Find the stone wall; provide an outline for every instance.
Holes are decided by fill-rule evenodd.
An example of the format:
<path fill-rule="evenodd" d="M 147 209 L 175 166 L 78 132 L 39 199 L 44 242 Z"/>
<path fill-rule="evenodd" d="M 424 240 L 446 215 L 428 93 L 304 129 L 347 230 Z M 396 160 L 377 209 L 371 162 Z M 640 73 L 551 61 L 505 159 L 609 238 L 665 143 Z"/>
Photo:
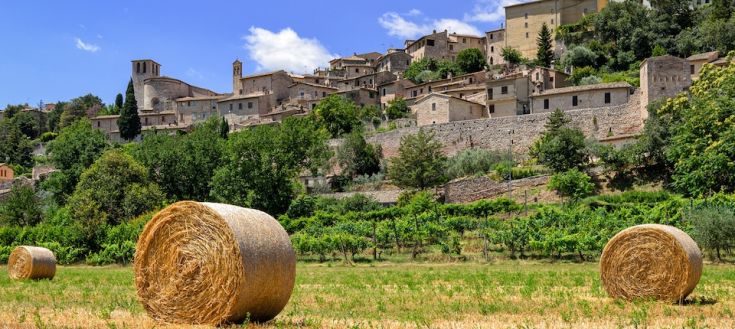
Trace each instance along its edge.
<path fill-rule="evenodd" d="M 485 199 L 491 199 L 508 195 L 508 181 L 498 182 L 486 176 L 481 177 L 461 179 L 447 183 L 444 187 L 445 202 L 450 203 L 467 203 Z M 544 185 L 548 182 L 549 176 L 539 176 L 511 181 L 511 187 L 512 191 L 532 188 Z"/>
<path fill-rule="evenodd" d="M 517 154 L 526 155 L 530 146 L 545 130 L 544 126 L 547 120 L 548 113 L 484 119 L 453 122 L 428 126 L 422 128 L 435 133 L 436 138 L 444 145 L 444 152 L 448 155 L 453 155 L 464 149 L 475 147 L 492 150 L 507 151 L 510 146 L 510 138 L 513 140 L 512 151 Z M 638 95 L 631 95 L 631 100 L 628 104 L 619 106 L 592 109 L 572 110 L 566 112 L 576 126 L 580 128 L 586 135 L 599 139 L 622 135 L 634 135 L 640 132 L 643 126 Z M 402 136 L 418 133 L 419 127 L 399 129 L 368 137 L 368 142 L 382 145 L 384 158 L 396 157 Z"/>

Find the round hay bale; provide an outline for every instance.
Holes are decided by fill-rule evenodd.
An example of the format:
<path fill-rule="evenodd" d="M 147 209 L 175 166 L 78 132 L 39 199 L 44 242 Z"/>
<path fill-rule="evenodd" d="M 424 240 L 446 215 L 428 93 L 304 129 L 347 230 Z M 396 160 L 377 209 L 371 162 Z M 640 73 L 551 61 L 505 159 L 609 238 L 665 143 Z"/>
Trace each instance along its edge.
<path fill-rule="evenodd" d="M 147 223 L 137 242 L 134 267 L 138 298 L 152 318 L 171 323 L 216 325 L 241 321 L 247 319 L 260 322 L 272 319 L 285 307 L 291 295 L 295 280 L 295 267 L 296 257 L 287 233 L 275 219 L 264 212 L 224 204 L 183 201 L 174 204 L 162 210 Z"/>
<path fill-rule="evenodd" d="M 650 298 L 667 301 L 682 302 L 695 288 L 701 276 L 703 265 L 702 253 L 694 240 L 684 232 L 675 227 L 655 224 L 646 224 L 628 228 L 615 235 L 606 245 L 603 251 L 600 262 L 601 280 L 606 290 L 611 297 L 629 300 L 639 298 Z"/>
<path fill-rule="evenodd" d="M 24 279 L 51 279 L 55 276 L 56 268 L 56 259 L 52 251 L 46 248 L 31 246 L 17 246 L 11 253 L 8 260 L 8 273 L 10 278 L 15 280 Z"/>

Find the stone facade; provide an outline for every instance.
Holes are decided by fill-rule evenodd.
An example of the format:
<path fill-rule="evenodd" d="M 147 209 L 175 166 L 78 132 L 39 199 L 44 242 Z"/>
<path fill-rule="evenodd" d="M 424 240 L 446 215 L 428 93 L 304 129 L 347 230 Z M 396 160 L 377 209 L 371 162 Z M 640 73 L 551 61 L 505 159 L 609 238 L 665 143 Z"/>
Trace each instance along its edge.
<path fill-rule="evenodd" d="M 403 128 L 372 136 L 367 138 L 368 142 L 381 145 L 385 157 L 390 158 L 396 156 L 400 142 L 402 136 L 418 133 L 418 129 L 426 129 L 435 133 L 437 138 L 444 146 L 443 151 L 448 155 L 453 155 L 462 150 L 474 147 L 499 151 L 507 151 L 510 143 L 509 139 L 513 139 L 512 148 L 513 152 L 522 156 L 526 156 L 530 146 L 545 130 L 548 113 L 526 115 L 454 122 L 427 126 L 419 128 Z M 639 110 L 640 104 L 636 94 L 632 96 L 629 104 L 606 108 L 571 110 L 567 112 L 573 123 L 578 127 L 588 136 L 600 140 L 614 136 L 638 134 L 643 127 L 643 120 Z"/>
<path fill-rule="evenodd" d="M 487 102 L 487 109 L 490 117 L 516 116 L 517 115 L 530 114 L 530 108 L 529 95 L 532 88 L 528 75 L 517 74 L 511 76 L 500 78 L 502 79 L 491 79 L 486 82 Z"/>
<path fill-rule="evenodd" d="M 688 90 L 692 83 L 690 71 L 691 69 L 688 61 L 677 57 L 667 55 L 656 57 L 648 58 L 641 63 L 640 75 L 641 103 L 642 108 L 640 110 L 644 118 L 648 117 L 647 106 L 660 99 L 673 97 L 682 92 Z"/>
<path fill-rule="evenodd" d="M 294 83 L 287 72 L 281 70 L 278 71 L 246 76 L 240 79 L 240 84 L 238 90 L 233 90 L 233 95 L 270 95 L 272 104 L 277 104 L 289 97 L 289 92 L 288 87 Z"/>
<path fill-rule="evenodd" d="M 147 131 L 160 130 L 165 131 L 186 130 L 186 127 L 178 124 L 176 114 L 174 111 L 166 111 L 168 112 L 150 113 L 140 113 L 139 115 L 141 122 L 141 129 L 142 133 Z M 92 118 L 92 126 L 103 131 L 111 140 L 119 142 L 122 141 L 117 123 L 119 115 L 108 115 L 104 116 L 99 116 Z"/>
<path fill-rule="evenodd" d="M 378 59 L 376 68 L 378 72 L 390 72 L 394 74 L 401 74 L 407 70 L 411 62 L 412 58 L 411 56 L 401 49 L 402 50 L 389 50 L 387 54 L 382 56 Z"/>
<path fill-rule="evenodd" d="M 508 189 L 511 188 L 511 191 L 522 189 L 528 189 L 546 185 L 548 181 L 549 177 L 545 176 L 532 177 L 518 180 L 512 180 L 510 186 L 507 181 L 499 182 L 485 176 L 480 177 L 459 179 L 445 184 L 444 189 L 444 200 L 448 203 L 468 203 L 484 199 L 490 199 L 508 195 Z"/>
<path fill-rule="evenodd" d="M 693 55 L 687 58 L 690 65 L 690 73 L 692 80 L 698 79 L 700 73 L 704 65 L 710 63 L 719 59 L 719 51 L 714 51 L 712 52 L 702 53 Z"/>
<path fill-rule="evenodd" d="M 337 88 L 321 85 L 302 82 L 297 82 L 290 86 L 289 87 L 289 103 L 301 105 L 309 109 L 313 109 L 322 99 L 337 91 Z"/>
<path fill-rule="evenodd" d="M 353 101 L 356 105 L 361 107 L 370 105 L 379 106 L 380 99 L 376 90 L 365 88 L 359 88 L 351 90 L 344 91 L 340 91 L 334 94 L 339 95 L 349 100 Z"/>
<path fill-rule="evenodd" d="M 487 116 L 484 105 L 451 96 L 436 93 L 432 93 L 418 100 L 415 104 L 411 106 L 411 111 L 416 117 L 418 126 L 422 126 L 446 123 L 450 122 L 468 120 L 479 119 Z"/>
<path fill-rule="evenodd" d="M 148 112 L 167 112 L 175 110 L 176 103 L 176 99 L 186 97 L 195 97 L 214 96 L 218 94 L 210 90 L 194 86 L 180 80 L 160 75 L 160 64 L 152 60 L 132 60 L 132 77 L 135 96 L 139 112 L 143 113 Z"/>
<path fill-rule="evenodd" d="M 0 165 L 0 182 L 8 182 L 13 180 L 14 178 L 14 170 L 8 164 L 2 163 Z"/>
<path fill-rule="evenodd" d="M 505 29 L 500 29 L 486 32 L 486 58 L 488 65 L 502 65 L 506 63 L 502 56 L 502 49 L 506 47 L 505 36 Z"/>
<path fill-rule="evenodd" d="M 175 111 L 178 124 L 185 125 L 190 125 L 200 121 L 203 121 L 214 115 L 218 115 L 218 109 L 217 102 L 220 100 L 225 98 L 227 96 L 210 96 L 206 97 L 190 97 L 180 98 L 176 100 L 177 105 Z"/>
<path fill-rule="evenodd" d="M 405 51 L 415 60 L 426 58 L 431 58 L 439 60 L 454 60 L 459 52 L 465 49 L 474 48 L 478 49 L 484 53 L 486 48 L 485 37 L 469 35 L 462 35 L 454 33 L 451 34 L 447 30 L 439 32 L 433 31 L 433 33 L 422 37 L 417 40 L 407 40 L 405 44 Z"/>
<path fill-rule="evenodd" d="M 611 83 L 550 89 L 531 95 L 531 107 L 533 113 L 539 113 L 552 112 L 556 109 L 560 109 L 566 111 L 578 108 L 596 108 L 623 105 L 628 104 L 630 97 L 634 89 L 629 83 Z"/>

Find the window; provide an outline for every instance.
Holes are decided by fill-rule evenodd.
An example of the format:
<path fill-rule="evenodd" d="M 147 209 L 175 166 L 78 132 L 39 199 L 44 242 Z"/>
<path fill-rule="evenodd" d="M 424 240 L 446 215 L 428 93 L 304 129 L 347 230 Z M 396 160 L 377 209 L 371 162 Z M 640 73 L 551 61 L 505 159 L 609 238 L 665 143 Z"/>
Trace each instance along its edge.
<path fill-rule="evenodd" d="M 187 106 L 191 107 L 191 101 L 188 101 L 187 104 Z"/>
<path fill-rule="evenodd" d="M 372 92 L 369 93 L 369 98 L 373 99 L 374 97 L 375 99 L 375 94 Z"/>
<path fill-rule="evenodd" d="M 529 34 L 530 33 L 526 32 L 525 36 L 528 40 L 529 36 Z"/>
<path fill-rule="evenodd" d="M 143 65 L 143 73 L 146 73 L 147 64 L 146 66 L 147 63 L 144 62 Z"/>
<path fill-rule="evenodd" d="M 605 104 L 607 104 L 611 103 L 611 94 L 608 92 L 607 91 L 604 95 L 604 100 Z"/>
<path fill-rule="evenodd" d="M 524 15 L 526 20 L 527 18 L 528 20 L 528 13 L 526 13 Z"/>
<path fill-rule="evenodd" d="M 473 83 L 473 79 L 471 76 L 469 79 L 469 83 L 472 84 Z"/>
<path fill-rule="evenodd" d="M 100 121 L 97 121 L 97 127 L 100 128 Z"/>
<path fill-rule="evenodd" d="M 491 53 L 494 53 L 494 46 L 491 46 Z"/>
<path fill-rule="evenodd" d="M 695 73 L 695 67 L 694 65 L 690 65 L 690 74 L 694 75 Z"/>
<path fill-rule="evenodd" d="M 462 42 L 465 43 L 467 42 L 467 39 L 465 38 L 464 37 Z"/>
<path fill-rule="evenodd" d="M 576 95 L 572 97 L 572 106 L 578 106 L 578 95 L 577 97 Z"/>
<path fill-rule="evenodd" d="M 253 102 L 248 102 L 248 109 L 252 109 L 253 107 Z"/>
<path fill-rule="evenodd" d="M 242 108 L 242 103 L 238 103 L 238 110 L 242 110 L 243 106 Z"/>
<path fill-rule="evenodd" d="M 450 44 L 449 46 L 449 50 L 453 50 L 454 49 L 453 45 Z"/>
<path fill-rule="evenodd" d="M 493 88 L 489 88 L 488 91 L 488 99 L 491 100 L 493 99 L 494 94 L 494 90 Z"/>
<path fill-rule="evenodd" d="M 502 86 L 501 89 L 501 94 L 508 94 L 508 87 L 506 86 Z"/>
<path fill-rule="evenodd" d="M 434 40 L 432 39 L 427 39 L 426 41 L 426 45 L 429 46 L 434 46 L 435 44 Z"/>
<path fill-rule="evenodd" d="M 304 96 L 304 91 L 300 91 L 300 97 L 303 98 Z"/>
<path fill-rule="evenodd" d="M 552 82 L 554 81 L 554 77 L 549 77 L 549 81 Z"/>
<path fill-rule="evenodd" d="M 490 61 L 490 65 L 494 65 L 494 60 L 491 56 Z"/>
<path fill-rule="evenodd" d="M 241 89 L 239 89 L 239 94 L 242 95 L 243 94 L 243 90 Z"/>
<path fill-rule="evenodd" d="M 417 91 L 415 90 L 412 91 L 412 96 L 415 97 L 417 97 Z"/>
<path fill-rule="evenodd" d="M 320 84 L 320 79 L 315 79 L 315 83 L 318 84 Z"/>
<path fill-rule="evenodd" d="M 322 92 L 322 97 L 326 97 L 326 92 Z"/>
<path fill-rule="evenodd" d="M 553 26 L 554 22 L 554 19 L 551 19 L 551 23 Z"/>
<path fill-rule="evenodd" d="M 543 104 L 543 108 L 545 109 L 549 109 L 549 99 L 544 99 Z"/>
<path fill-rule="evenodd" d="M 312 103 L 311 106 L 312 111 L 314 108 L 315 110 L 316 104 L 316 103 Z"/>
<path fill-rule="evenodd" d="M 233 109 L 233 104 L 231 104 L 233 103 L 229 104 L 229 110 L 232 111 Z"/>
<path fill-rule="evenodd" d="M 422 87 L 419 91 L 420 94 L 423 94 L 423 89 Z"/>
<path fill-rule="evenodd" d="M 406 65 L 410 65 L 410 60 L 406 60 Z"/>
<path fill-rule="evenodd" d="M 140 73 L 141 69 L 141 66 L 139 61 L 136 66 L 137 67 L 136 69 L 136 73 Z"/>
<path fill-rule="evenodd" d="M 386 94 L 386 88 L 383 88 L 382 91 L 382 96 L 385 96 Z"/>
<path fill-rule="evenodd" d="M 489 105 L 489 113 L 495 113 L 495 105 Z"/>
<path fill-rule="evenodd" d="M 493 40 L 494 39 L 494 35 L 492 34 L 490 34 L 490 39 Z"/>
<path fill-rule="evenodd" d="M 432 86 L 428 86 L 428 92 L 431 93 L 432 91 Z"/>
<path fill-rule="evenodd" d="M 436 103 L 432 103 L 432 111 L 436 111 Z"/>
<path fill-rule="evenodd" d="M 149 121 L 147 117 L 144 119 L 144 124 L 147 125 L 148 125 L 148 121 Z"/>
<path fill-rule="evenodd" d="M 359 73 L 359 69 L 357 67 L 355 70 L 355 73 Z"/>
<path fill-rule="evenodd" d="M 528 22 L 525 22 L 525 28 L 528 28 Z"/>
<path fill-rule="evenodd" d="M 161 116 L 161 122 L 165 123 L 165 116 Z"/>

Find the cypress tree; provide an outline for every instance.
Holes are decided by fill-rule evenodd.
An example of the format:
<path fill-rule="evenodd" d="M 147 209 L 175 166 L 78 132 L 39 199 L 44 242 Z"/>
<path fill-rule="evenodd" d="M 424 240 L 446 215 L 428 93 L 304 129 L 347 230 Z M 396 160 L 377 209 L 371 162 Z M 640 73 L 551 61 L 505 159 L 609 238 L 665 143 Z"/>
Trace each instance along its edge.
<path fill-rule="evenodd" d="M 119 111 L 123 106 L 123 97 L 121 93 L 118 93 L 115 100 L 115 105 L 118 110 Z"/>
<path fill-rule="evenodd" d="M 220 134 L 221 138 L 226 139 L 227 139 L 229 131 L 229 125 L 225 117 L 222 117 L 222 119 L 220 125 Z"/>
<path fill-rule="evenodd" d="M 537 61 L 538 65 L 545 67 L 550 67 L 554 57 L 553 52 L 551 33 L 546 23 L 543 24 L 538 36 L 537 41 L 538 50 L 537 55 Z"/>
<path fill-rule="evenodd" d="M 137 102 L 135 98 L 132 78 L 128 85 L 124 104 L 121 110 L 120 115 L 117 121 L 121 138 L 128 141 L 134 139 L 141 131 L 141 124 L 138 112 Z"/>

